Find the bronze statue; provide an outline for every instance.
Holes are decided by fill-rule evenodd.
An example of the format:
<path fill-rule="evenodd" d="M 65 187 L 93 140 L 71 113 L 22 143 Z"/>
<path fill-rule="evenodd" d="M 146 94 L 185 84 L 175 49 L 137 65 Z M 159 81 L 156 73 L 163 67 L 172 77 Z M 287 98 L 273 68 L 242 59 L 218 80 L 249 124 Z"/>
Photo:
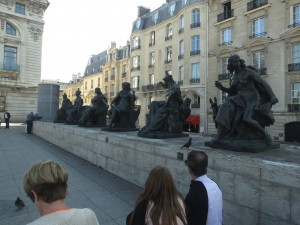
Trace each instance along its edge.
<path fill-rule="evenodd" d="M 109 124 L 109 128 L 135 128 L 135 123 L 138 117 L 139 113 L 139 109 L 136 109 L 135 105 L 134 105 L 136 98 L 136 96 L 131 91 L 130 87 L 130 83 L 126 82 L 122 82 L 122 89 L 112 101 L 111 104 L 111 111 L 110 109 L 111 120 Z"/>
<path fill-rule="evenodd" d="M 80 96 L 81 92 L 78 87 L 78 89 L 75 94 L 77 96 L 74 102 L 74 105 L 72 109 L 69 113 L 66 119 L 65 124 L 73 125 L 78 124 L 78 121 L 82 113 L 83 109 L 83 100 Z"/>
<path fill-rule="evenodd" d="M 275 121 L 271 110 L 272 106 L 278 102 L 278 100 L 269 84 L 260 77 L 254 69 L 247 67 L 244 60 L 240 59 L 239 55 L 235 54 L 229 57 L 228 62 L 228 69 L 231 74 L 230 79 L 230 85 L 227 89 L 218 81 L 215 82 L 215 87 L 229 94 L 227 98 L 219 107 L 214 106 L 214 110 L 216 114 L 215 119 L 217 130 L 217 136 L 207 145 L 213 147 L 215 146 L 229 148 L 233 148 L 245 146 L 246 147 L 252 146 L 253 148 L 257 148 L 265 146 L 269 146 L 272 144 L 272 140 L 269 134 L 264 130 L 265 126 L 270 126 Z"/>
<path fill-rule="evenodd" d="M 147 136 L 151 137 L 151 134 L 158 134 L 155 138 L 166 138 L 165 134 L 178 134 L 182 133 L 183 127 L 183 123 L 190 113 L 190 99 L 186 100 L 185 104 L 184 104 L 181 94 L 180 86 L 174 82 L 173 77 L 166 72 L 164 79 L 163 87 L 168 88 L 166 97 L 167 97 L 166 101 L 154 101 L 150 103 L 149 109 L 149 113 L 145 127 L 142 128 L 138 134 L 140 136 L 147 137 Z"/>
<path fill-rule="evenodd" d="M 64 123 L 67 117 L 68 112 L 72 109 L 73 106 L 71 101 L 68 98 L 65 92 L 63 95 L 62 105 L 61 108 L 57 110 L 56 117 L 54 121 L 54 123 Z"/>
<path fill-rule="evenodd" d="M 92 99 L 92 106 L 90 107 L 86 107 L 82 114 L 82 115 L 78 122 L 79 125 L 85 125 L 102 126 L 106 126 L 106 116 L 108 108 L 107 99 L 102 93 L 99 87 L 95 88 L 95 92 L 96 96 Z"/>

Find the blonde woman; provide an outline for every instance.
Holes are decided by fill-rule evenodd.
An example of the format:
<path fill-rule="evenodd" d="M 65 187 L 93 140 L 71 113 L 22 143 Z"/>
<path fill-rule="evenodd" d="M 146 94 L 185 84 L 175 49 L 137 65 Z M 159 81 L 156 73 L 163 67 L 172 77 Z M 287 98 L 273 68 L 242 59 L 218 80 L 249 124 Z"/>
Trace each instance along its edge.
<path fill-rule="evenodd" d="M 126 221 L 126 225 L 187 225 L 184 203 L 180 195 L 177 190 L 171 174 L 169 170 L 164 167 L 158 166 L 152 169 L 145 184 L 144 190 L 138 198 L 136 204 L 136 206 L 132 213 L 129 214 Z"/>
<path fill-rule="evenodd" d="M 49 161 L 45 161 L 34 164 L 26 173 L 23 181 L 24 189 L 27 194 L 34 203 L 39 211 L 41 217 L 30 223 L 27 225 L 64 225 L 68 224 L 77 225 L 99 225 L 95 213 L 90 209 L 85 208 L 83 209 L 77 209 L 68 207 L 64 202 L 67 192 L 67 188 L 68 174 L 65 168 L 60 164 L 54 161 L 50 160 Z"/>

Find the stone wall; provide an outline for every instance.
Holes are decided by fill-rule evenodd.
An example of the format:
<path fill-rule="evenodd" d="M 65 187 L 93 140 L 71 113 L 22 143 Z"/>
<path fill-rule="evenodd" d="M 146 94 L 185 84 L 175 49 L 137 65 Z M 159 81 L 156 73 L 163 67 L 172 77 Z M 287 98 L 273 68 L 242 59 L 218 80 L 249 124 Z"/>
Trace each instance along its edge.
<path fill-rule="evenodd" d="M 223 225 L 254 225 L 300 225 L 300 149 L 286 147 L 279 149 L 256 154 L 240 153 L 210 149 L 203 146 L 203 141 L 206 137 L 196 136 L 193 139 L 193 149 L 206 151 L 209 157 L 209 166 L 208 175 L 218 183 L 223 193 Z M 42 138 L 122 178 L 142 187 L 151 169 L 158 164 L 169 168 L 181 193 L 185 196 L 190 182 L 190 177 L 184 164 L 188 151 L 179 148 L 186 139 L 166 140 L 145 139 L 136 136 L 136 132 L 122 133 L 103 132 L 98 128 L 91 129 L 37 121 L 34 125 L 33 132 Z M 177 159 L 178 153 L 183 155 L 183 160 Z"/>

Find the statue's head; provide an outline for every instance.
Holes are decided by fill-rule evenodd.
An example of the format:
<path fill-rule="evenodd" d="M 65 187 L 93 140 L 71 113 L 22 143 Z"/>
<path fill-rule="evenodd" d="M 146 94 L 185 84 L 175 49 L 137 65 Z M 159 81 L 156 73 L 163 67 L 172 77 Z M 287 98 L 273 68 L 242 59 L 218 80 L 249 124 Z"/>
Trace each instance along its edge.
<path fill-rule="evenodd" d="M 228 64 L 230 64 L 237 61 L 240 61 L 240 59 L 239 55 L 235 54 L 233 54 L 229 56 L 228 60 Z"/>
<path fill-rule="evenodd" d="M 64 100 L 65 99 L 67 98 L 67 94 L 65 92 L 63 95 Z"/>
<path fill-rule="evenodd" d="M 78 89 L 76 92 L 76 96 L 80 96 L 81 92 L 79 88 Z"/>
<path fill-rule="evenodd" d="M 163 80 L 166 85 L 175 83 L 173 79 L 172 75 L 170 75 L 166 70 L 165 72 L 165 78 L 164 76 Z"/>
<path fill-rule="evenodd" d="M 95 88 L 95 93 L 101 93 L 101 91 L 99 87 Z"/>
<path fill-rule="evenodd" d="M 123 82 L 122 85 L 122 89 L 125 90 L 130 90 L 130 83 L 127 82 Z"/>

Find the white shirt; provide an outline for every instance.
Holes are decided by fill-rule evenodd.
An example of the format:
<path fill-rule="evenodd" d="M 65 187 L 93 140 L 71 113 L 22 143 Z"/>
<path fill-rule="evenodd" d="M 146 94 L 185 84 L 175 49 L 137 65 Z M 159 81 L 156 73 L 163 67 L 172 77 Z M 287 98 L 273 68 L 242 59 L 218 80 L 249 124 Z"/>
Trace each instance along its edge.
<path fill-rule="evenodd" d="M 199 181 L 203 183 L 207 191 L 208 197 L 208 212 L 206 225 L 222 225 L 222 209 L 223 205 L 222 200 L 222 193 L 220 189 L 216 183 L 205 175 L 204 175 L 197 178 L 196 181 Z"/>
<path fill-rule="evenodd" d="M 72 209 L 58 211 L 53 213 L 42 216 L 34 221 L 26 225 L 99 225 L 98 221 L 94 212 L 90 209 L 86 208 L 80 209 L 76 209 L 72 208 Z"/>

